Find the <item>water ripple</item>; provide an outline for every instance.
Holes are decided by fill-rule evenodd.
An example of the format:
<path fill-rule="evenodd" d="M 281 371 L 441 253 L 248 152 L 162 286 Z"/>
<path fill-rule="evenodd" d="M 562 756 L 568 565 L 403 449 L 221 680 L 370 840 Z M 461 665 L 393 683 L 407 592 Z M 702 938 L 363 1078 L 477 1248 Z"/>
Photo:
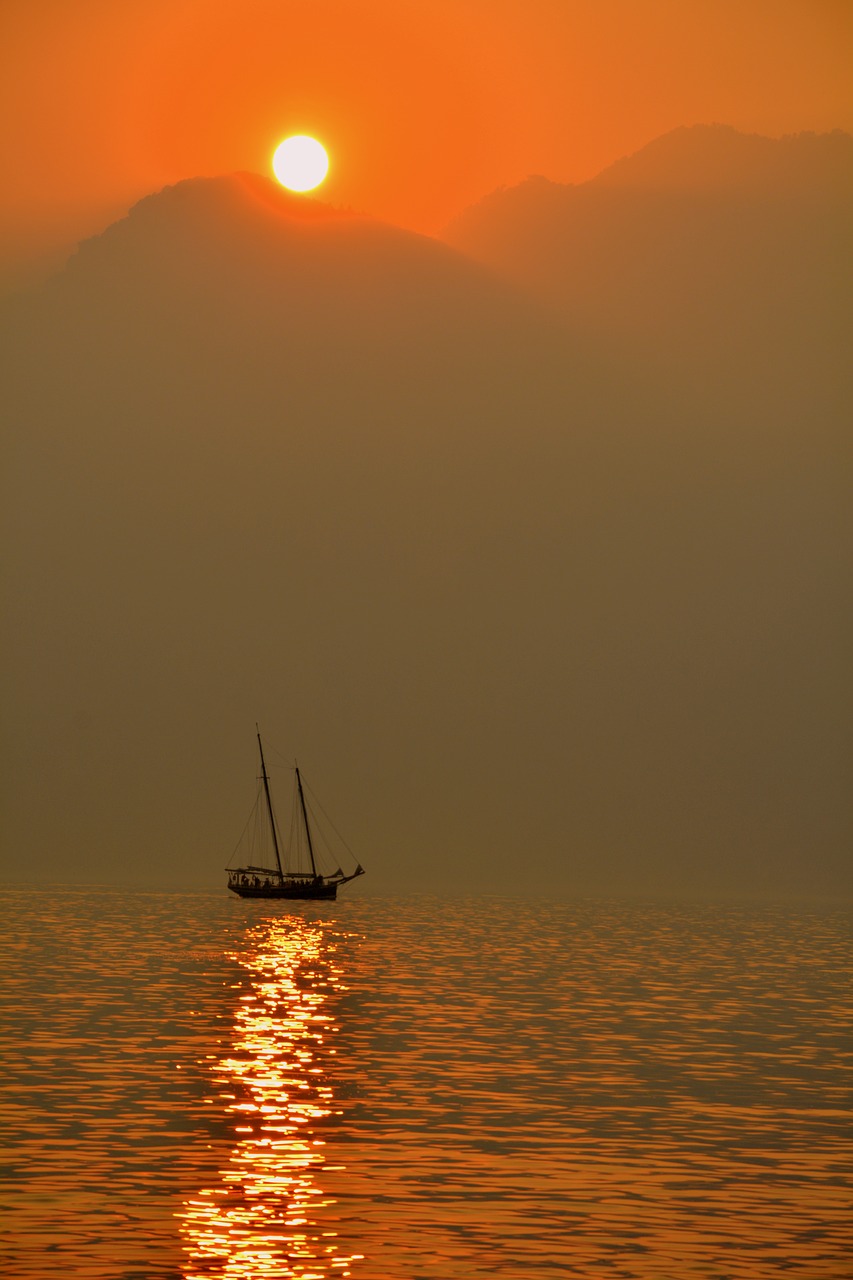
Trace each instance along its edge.
<path fill-rule="evenodd" d="M 527 902 L 364 899 L 288 910 L 201 896 L 71 890 L 7 891 L 2 941 L 4 1070 L 0 1079 L 0 1117 L 4 1123 L 2 1269 L 13 1280 L 201 1280 L 328 1280 L 466 1280 L 488 1276 L 640 1280 L 841 1280 L 851 1253 L 849 934 L 841 913 L 794 910 Z"/>

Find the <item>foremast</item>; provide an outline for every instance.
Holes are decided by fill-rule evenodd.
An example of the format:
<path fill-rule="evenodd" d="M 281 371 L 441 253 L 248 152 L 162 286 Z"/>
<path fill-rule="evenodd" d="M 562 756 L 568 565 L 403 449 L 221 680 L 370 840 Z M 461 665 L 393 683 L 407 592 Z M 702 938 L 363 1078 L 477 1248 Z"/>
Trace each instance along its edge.
<path fill-rule="evenodd" d="M 284 875 L 280 855 L 275 819 L 273 811 L 268 776 L 266 771 L 261 738 L 258 730 L 257 735 L 265 794 L 278 872 L 280 881 L 284 880 Z M 312 866 L 313 864 L 313 853 L 312 855 Z"/>

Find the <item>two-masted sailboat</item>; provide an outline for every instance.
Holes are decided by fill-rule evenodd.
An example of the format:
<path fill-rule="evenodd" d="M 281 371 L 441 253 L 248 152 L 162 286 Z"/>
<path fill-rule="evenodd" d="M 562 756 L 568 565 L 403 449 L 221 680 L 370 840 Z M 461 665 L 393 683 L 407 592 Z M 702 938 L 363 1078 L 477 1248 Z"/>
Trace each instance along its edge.
<path fill-rule="evenodd" d="M 321 869 L 320 854 L 310 819 L 299 767 L 294 765 L 295 791 L 290 837 L 286 845 L 282 841 L 274 811 L 261 739 L 259 731 L 257 735 L 261 768 L 258 796 L 246 830 L 231 860 L 248 844 L 248 855 L 244 865 L 228 868 L 228 889 L 243 898 L 303 900 L 328 900 L 336 898 L 338 887 L 363 874 L 363 867 L 353 858 L 355 870 L 347 875 L 339 865 L 329 874 Z"/>

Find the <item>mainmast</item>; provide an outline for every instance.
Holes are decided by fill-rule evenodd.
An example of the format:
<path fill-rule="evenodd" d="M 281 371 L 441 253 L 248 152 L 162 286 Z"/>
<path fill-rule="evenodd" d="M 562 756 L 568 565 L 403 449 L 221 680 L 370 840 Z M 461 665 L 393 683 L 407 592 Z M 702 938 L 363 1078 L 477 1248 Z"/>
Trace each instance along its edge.
<path fill-rule="evenodd" d="M 284 879 L 280 857 L 275 820 L 272 807 L 268 776 L 266 770 L 260 734 L 258 730 L 257 734 L 264 786 L 270 822 L 277 865 L 280 879 Z"/>
<path fill-rule="evenodd" d="M 300 773 L 297 765 L 295 769 L 299 797 L 307 839 L 308 849 L 310 857 L 313 876 L 317 878 L 317 870 L 315 860 L 310 829 Z"/>

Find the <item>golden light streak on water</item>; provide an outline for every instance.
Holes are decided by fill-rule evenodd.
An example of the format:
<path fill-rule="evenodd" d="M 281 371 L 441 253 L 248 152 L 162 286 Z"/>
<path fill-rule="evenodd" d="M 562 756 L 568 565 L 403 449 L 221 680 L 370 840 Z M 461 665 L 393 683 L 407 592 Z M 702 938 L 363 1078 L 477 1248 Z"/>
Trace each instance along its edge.
<path fill-rule="evenodd" d="M 329 996 L 344 989 L 332 944 L 320 922 L 288 917 L 264 922 L 248 933 L 248 950 L 234 957 L 246 969 L 247 981 L 241 983 L 230 1052 L 211 1064 L 215 1092 L 210 1100 L 225 1116 L 236 1141 L 217 1185 L 208 1186 L 183 1204 L 180 1217 L 186 1255 L 185 1280 L 263 1280 L 325 1280 L 329 1277 L 351 1277 L 353 1264 L 362 1256 L 341 1251 L 328 1211 L 334 1203 L 321 1186 L 325 1157 L 321 1126 L 336 1108 L 324 1063 L 335 1054 L 330 1041 L 337 1031 Z"/>

